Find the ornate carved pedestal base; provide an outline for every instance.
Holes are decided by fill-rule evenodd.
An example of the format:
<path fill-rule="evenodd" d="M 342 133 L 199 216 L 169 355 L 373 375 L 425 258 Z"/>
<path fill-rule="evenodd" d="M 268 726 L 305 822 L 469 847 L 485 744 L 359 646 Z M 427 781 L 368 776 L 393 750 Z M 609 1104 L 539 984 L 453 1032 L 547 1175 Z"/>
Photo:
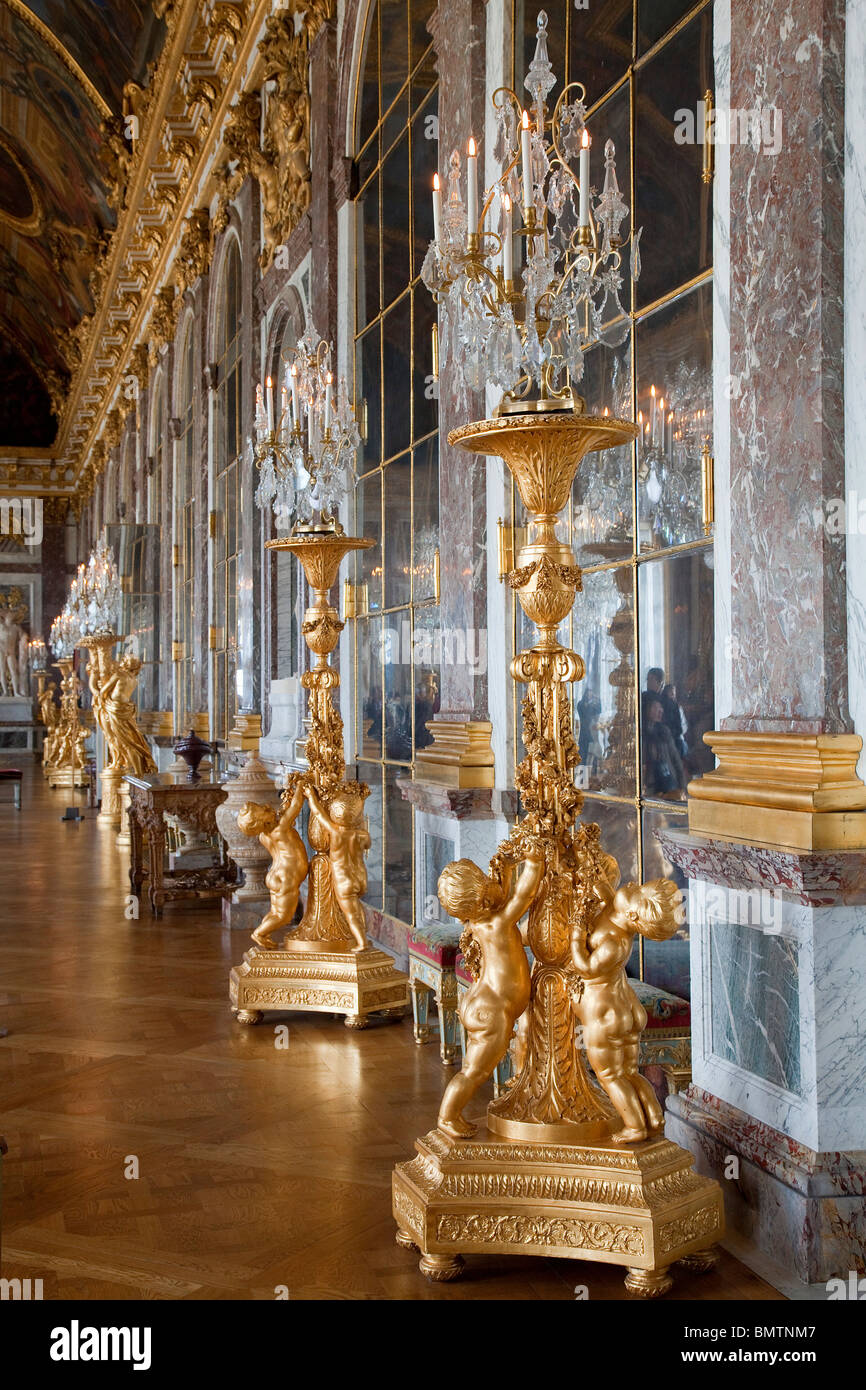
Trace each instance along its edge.
<path fill-rule="evenodd" d="M 392 1012 L 401 1017 L 408 1003 L 408 977 L 395 969 L 391 956 L 372 946 L 361 951 L 331 952 L 319 950 L 262 950 L 254 948 L 245 953 L 243 963 L 230 972 L 230 1002 L 239 1022 L 251 1024 L 259 1022 L 266 1011 L 305 1011 L 343 1014 L 347 1027 L 365 1027 L 371 1014 Z"/>
<path fill-rule="evenodd" d="M 693 1156 L 662 1136 L 636 1145 L 544 1143 L 508 1140 L 481 1128 L 472 1140 L 453 1140 L 437 1129 L 416 1142 L 417 1158 L 398 1165 L 393 1176 L 393 1213 L 398 1226 L 397 1243 L 405 1249 L 413 1245 L 421 1254 L 420 1269 L 429 1279 L 456 1279 L 462 1267 L 462 1255 L 478 1253 L 528 1254 L 614 1263 L 627 1267 L 626 1288 L 639 1297 L 657 1297 L 672 1287 L 668 1268 L 680 1261 L 693 1271 L 713 1267 L 712 1247 L 725 1230 L 720 1186 L 692 1171 Z"/>
<path fill-rule="evenodd" d="M 120 771 L 106 767 L 100 774 L 102 792 L 101 801 L 101 807 L 97 818 L 100 822 L 114 826 L 119 826 L 121 822 L 121 809 L 120 786 L 124 776 Z"/>
<path fill-rule="evenodd" d="M 89 786 L 89 776 L 84 769 L 79 767 L 62 766 L 45 769 L 45 775 L 50 788 L 85 788 Z"/>

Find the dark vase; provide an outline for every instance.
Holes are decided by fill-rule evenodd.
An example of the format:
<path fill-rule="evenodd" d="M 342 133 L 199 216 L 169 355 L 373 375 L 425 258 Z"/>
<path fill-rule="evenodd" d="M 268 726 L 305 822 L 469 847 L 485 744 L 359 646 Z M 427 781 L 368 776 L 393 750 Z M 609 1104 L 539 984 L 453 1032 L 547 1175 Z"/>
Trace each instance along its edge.
<path fill-rule="evenodd" d="M 188 780 L 199 780 L 198 767 L 205 755 L 209 751 L 209 745 L 200 738 L 194 731 L 190 730 L 187 736 L 179 741 L 174 747 L 174 751 L 189 767 Z"/>

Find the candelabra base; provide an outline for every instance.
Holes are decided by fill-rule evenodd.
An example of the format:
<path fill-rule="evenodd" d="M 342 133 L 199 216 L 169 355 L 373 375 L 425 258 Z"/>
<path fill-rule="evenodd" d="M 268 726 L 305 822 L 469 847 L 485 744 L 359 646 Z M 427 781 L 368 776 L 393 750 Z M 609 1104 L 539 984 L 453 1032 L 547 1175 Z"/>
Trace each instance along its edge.
<path fill-rule="evenodd" d="M 89 784 L 89 777 L 83 768 L 74 768 L 68 767 L 52 767 L 45 770 L 45 775 L 50 788 L 86 788 Z"/>
<path fill-rule="evenodd" d="M 254 948 L 245 953 L 243 963 L 230 972 L 230 1003 L 239 1023 L 257 1024 L 266 1012 L 279 1011 L 321 1012 L 344 1015 L 346 1027 L 366 1027 L 372 1013 L 403 1017 L 408 1005 L 408 977 L 394 968 L 392 958 L 384 951 L 369 946 L 361 951 L 294 950 L 262 950 Z"/>
<path fill-rule="evenodd" d="M 658 1297 L 671 1288 L 670 1267 L 678 1263 L 692 1271 L 711 1268 L 716 1260 L 711 1248 L 724 1233 L 723 1199 L 719 1184 L 692 1171 L 693 1155 L 662 1136 L 626 1147 L 609 1142 L 582 1145 L 506 1139 L 481 1128 L 471 1140 L 455 1140 L 436 1129 L 416 1142 L 417 1158 L 397 1165 L 392 1179 L 393 1213 L 398 1226 L 397 1243 L 403 1248 L 414 1247 L 421 1255 L 419 1269 L 430 1279 L 458 1278 L 466 1254 L 527 1254 L 603 1262 L 627 1267 L 626 1289 L 635 1296 Z"/>

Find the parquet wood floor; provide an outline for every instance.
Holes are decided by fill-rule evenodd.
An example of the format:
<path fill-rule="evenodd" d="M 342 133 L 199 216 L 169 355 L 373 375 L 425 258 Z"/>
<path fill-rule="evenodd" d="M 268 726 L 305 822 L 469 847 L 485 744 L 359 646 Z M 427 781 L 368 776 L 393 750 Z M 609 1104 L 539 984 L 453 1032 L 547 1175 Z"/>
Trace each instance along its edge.
<path fill-rule="evenodd" d="M 433 1286 L 419 1276 L 415 1257 L 395 1246 L 389 1180 L 395 1161 L 412 1155 L 414 1138 L 432 1127 L 446 1076 L 433 1045 L 415 1047 L 409 1020 L 352 1033 L 331 1017 L 292 1015 L 287 1050 L 277 1049 L 273 1022 L 249 1030 L 233 1023 L 227 997 L 229 968 L 241 959 L 247 938 L 221 930 L 218 904 L 179 903 L 166 908 L 162 921 L 125 919 L 127 859 L 93 817 L 76 826 L 59 820 L 69 793 L 48 791 L 36 768 L 25 775 L 22 813 L 0 803 L 0 1021 L 10 1032 L 0 1043 L 0 1130 L 10 1146 L 3 1168 L 3 1275 L 43 1279 L 44 1298 L 273 1299 L 277 1285 L 287 1286 L 291 1299 L 571 1300 L 577 1283 L 588 1284 L 591 1298 L 622 1299 L 622 1270 L 586 1263 L 520 1257 L 472 1259 L 460 1282 Z M 780 1299 L 771 1287 L 726 1253 L 714 1274 L 679 1278 L 671 1299 Z M 138 1160 L 138 1178 L 125 1177 L 132 1155 Z"/>

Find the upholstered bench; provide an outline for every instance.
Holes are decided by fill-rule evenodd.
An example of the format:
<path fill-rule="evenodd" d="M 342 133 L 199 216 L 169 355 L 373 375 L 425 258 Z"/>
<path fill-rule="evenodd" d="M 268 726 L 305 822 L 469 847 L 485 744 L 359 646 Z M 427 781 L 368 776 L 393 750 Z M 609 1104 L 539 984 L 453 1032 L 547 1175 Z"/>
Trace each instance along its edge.
<path fill-rule="evenodd" d="M 420 1045 L 430 1040 L 430 1028 L 428 1020 L 430 996 L 434 996 L 439 1018 L 440 1057 L 448 1065 L 458 1062 L 457 986 L 455 968 L 459 941 L 462 929 L 459 924 L 423 923 L 413 928 L 408 938 L 409 970 L 415 1042 Z"/>
<path fill-rule="evenodd" d="M 15 809 L 21 811 L 21 798 L 22 770 L 4 767 L 0 769 L 0 782 L 5 783 L 12 783 L 13 787 L 13 798 Z"/>
<path fill-rule="evenodd" d="M 691 1022 L 689 1001 L 643 981 L 630 978 L 630 983 L 647 1013 L 647 1024 L 641 1039 L 640 1056 L 641 1070 L 651 1066 L 659 1066 L 663 1072 L 668 1094 L 676 1093 L 691 1082 Z"/>
<path fill-rule="evenodd" d="M 669 1095 L 689 1085 L 691 1077 L 690 1005 L 688 1001 L 643 981 L 631 978 L 629 982 L 646 1011 L 647 1024 L 641 1039 L 640 1066 L 642 1071 L 648 1067 L 660 1067 Z M 499 1096 L 513 1073 L 512 1057 L 509 1049 L 494 1073 L 494 1095 Z M 458 1002 L 471 983 L 471 977 L 466 969 L 462 955 L 458 954 L 455 968 Z M 464 1031 L 458 1019 L 461 1056 L 465 1045 Z"/>

